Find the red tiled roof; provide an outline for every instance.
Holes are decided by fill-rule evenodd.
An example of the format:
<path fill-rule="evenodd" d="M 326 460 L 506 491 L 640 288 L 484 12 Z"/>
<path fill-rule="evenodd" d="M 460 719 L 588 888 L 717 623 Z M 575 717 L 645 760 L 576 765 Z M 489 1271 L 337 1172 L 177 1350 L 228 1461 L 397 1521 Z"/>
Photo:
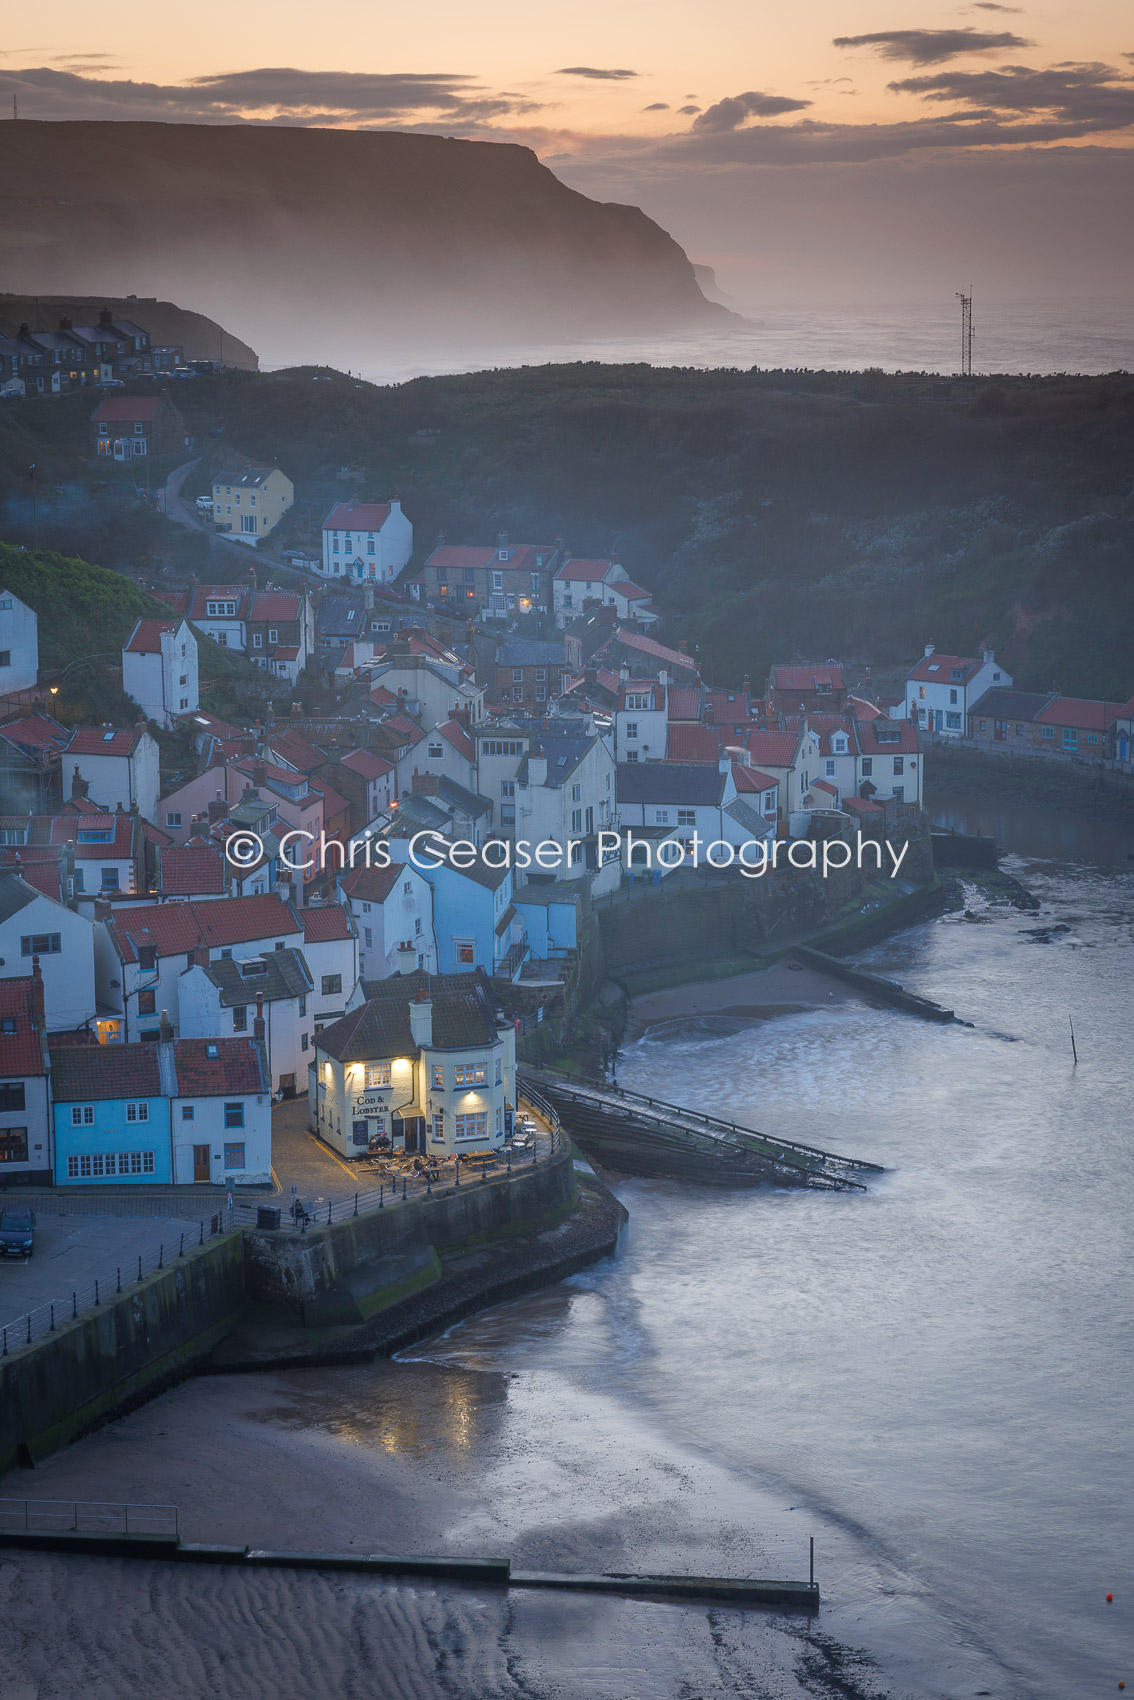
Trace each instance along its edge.
<path fill-rule="evenodd" d="M 139 945 L 155 945 L 160 956 L 175 955 L 201 946 L 218 947 L 291 935 L 300 930 L 292 909 L 274 894 L 260 894 L 194 903 L 136 906 L 113 916 L 106 925 L 124 961 L 136 961 Z"/>
<path fill-rule="evenodd" d="M 370 699 L 376 706 L 395 706 L 398 700 L 397 696 L 386 687 L 379 685 L 371 690 Z"/>
<path fill-rule="evenodd" d="M 85 795 L 74 795 L 61 805 L 60 813 L 73 816 L 95 814 L 100 814 L 104 812 L 100 806 Z M 143 820 L 143 828 L 150 824 Z"/>
<path fill-rule="evenodd" d="M 651 599 L 652 593 L 628 579 L 615 581 L 608 585 L 607 589 L 612 593 L 630 600 Z"/>
<path fill-rule="evenodd" d="M 153 421 L 163 404 L 163 397 L 116 396 L 104 399 L 91 416 L 92 421 L 122 422 Z"/>
<path fill-rule="evenodd" d="M 439 545 L 427 559 L 426 565 L 445 568 L 486 568 L 498 554 L 498 550 L 488 547 Z"/>
<path fill-rule="evenodd" d="M 346 911 L 341 905 L 334 904 L 300 910 L 299 918 L 304 932 L 305 943 L 315 943 L 337 940 L 349 939 L 353 936 Z"/>
<path fill-rule="evenodd" d="M 68 736 L 67 730 L 52 719 L 41 714 L 35 714 L 8 723 L 0 728 L 0 737 L 24 748 L 42 749 L 53 743 L 61 747 L 66 743 Z"/>
<path fill-rule="evenodd" d="M 791 768 L 800 742 L 796 733 L 770 730 L 751 732 L 746 741 L 748 750 L 753 760 L 764 768 Z"/>
<path fill-rule="evenodd" d="M 616 640 L 626 646 L 657 660 L 664 662 L 668 667 L 678 667 L 699 677 L 699 666 L 689 655 L 676 651 L 625 627 L 618 627 L 614 635 Z"/>
<path fill-rule="evenodd" d="M 178 1097 L 198 1097 L 246 1094 L 266 1094 L 270 1089 L 270 1081 L 265 1069 L 262 1049 L 258 1042 L 247 1037 L 211 1039 L 178 1039 L 173 1047 L 177 1093 Z"/>
<path fill-rule="evenodd" d="M 373 780 L 395 772 L 394 765 L 368 749 L 357 749 L 342 757 L 340 765 L 368 780 Z"/>
<path fill-rule="evenodd" d="M 425 735 L 418 726 L 404 715 L 398 714 L 382 723 L 399 737 L 413 745 L 421 742 Z"/>
<path fill-rule="evenodd" d="M 257 591 L 251 595 L 247 618 L 252 621 L 296 621 L 300 618 L 302 599 L 298 593 L 271 591 Z"/>
<path fill-rule="evenodd" d="M 221 851 L 215 845 L 192 843 L 181 846 L 161 847 L 158 852 L 158 891 L 165 896 L 192 896 L 223 895 L 226 889 L 224 860 Z"/>
<path fill-rule="evenodd" d="M 339 882 L 342 890 L 349 897 L 372 902 L 383 902 L 405 871 L 406 864 L 391 861 L 386 867 L 372 866 L 359 866 L 344 873 Z"/>
<path fill-rule="evenodd" d="M 323 530 L 362 531 L 379 531 L 391 513 L 389 503 L 359 503 L 352 505 L 340 502 L 331 511 L 323 523 Z"/>
<path fill-rule="evenodd" d="M 145 725 L 138 725 L 129 729 L 91 728 L 76 728 L 72 733 L 65 747 L 65 753 L 83 755 L 107 755 L 119 757 L 129 756 L 134 752 L 146 731 Z"/>
<path fill-rule="evenodd" d="M 455 719 L 450 719 L 437 728 L 437 735 L 442 737 L 462 756 L 470 762 L 475 761 L 475 748 L 464 725 Z"/>
<path fill-rule="evenodd" d="M 298 660 L 299 654 L 299 650 L 297 646 L 276 646 L 273 652 L 273 658 L 280 661 L 294 661 Z"/>
<path fill-rule="evenodd" d="M 151 1042 L 136 1042 L 112 1046 L 58 1047 L 51 1041 L 50 1050 L 53 1097 L 58 1102 L 105 1101 L 119 1099 L 163 1097 L 158 1046 Z"/>
<path fill-rule="evenodd" d="M 756 793 L 778 788 L 779 780 L 757 768 L 746 766 L 740 762 L 733 762 L 733 777 L 738 793 Z"/>
<path fill-rule="evenodd" d="M 269 751 L 281 760 L 289 764 L 298 771 L 308 773 L 320 765 L 324 758 L 321 751 L 297 733 L 288 731 L 281 733 L 273 733 L 269 740 Z"/>
<path fill-rule="evenodd" d="M 917 729 L 911 722 L 880 716 L 872 721 L 860 721 L 858 727 L 859 750 L 862 754 L 872 756 L 876 754 L 917 754 L 920 748 Z M 885 742 L 879 739 L 880 730 L 885 736 Z M 896 731 L 899 737 L 892 736 Z"/>
<path fill-rule="evenodd" d="M 62 845 L 74 841 L 76 860 L 103 860 L 129 857 L 133 852 L 135 824 L 139 821 L 139 817 L 121 811 L 113 813 L 85 814 L 81 816 L 65 815 L 51 817 L 47 840 L 54 845 Z M 81 843 L 81 834 L 108 831 L 113 835 L 108 841 Z"/>
<path fill-rule="evenodd" d="M 0 1032 L 0 1074 L 9 1078 L 41 1075 L 45 1072 L 39 1031 L 33 1025 L 33 977 L 29 975 L 0 979 L 0 1017 L 15 1021 L 15 1033 Z"/>
<path fill-rule="evenodd" d="M 843 799 L 843 809 L 859 814 L 884 813 L 883 806 L 869 799 L 848 796 Z"/>
<path fill-rule="evenodd" d="M 679 721 L 696 722 L 700 720 L 701 706 L 701 686 L 679 686 L 671 685 L 668 690 L 668 718 L 670 722 Z"/>
<path fill-rule="evenodd" d="M 1128 719 L 1134 717 L 1134 695 L 1119 709 L 1117 718 Z"/>
<path fill-rule="evenodd" d="M 309 782 L 311 788 L 322 796 L 323 800 L 325 821 L 337 815 L 349 810 L 350 804 L 330 783 L 316 775 L 310 775 Z"/>
<path fill-rule="evenodd" d="M 719 730 L 715 727 L 670 722 L 668 729 L 666 752 L 666 761 L 717 764 L 720 754 Z"/>
<path fill-rule="evenodd" d="M 141 821 L 142 836 L 147 841 L 158 846 L 170 845 L 173 841 L 171 835 L 159 828 L 143 817 Z"/>
<path fill-rule="evenodd" d="M 160 653 L 161 647 L 160 639 L 163 633 L 176 633 L 180 622 L 176 620 L 139 619 L 129 639 L 124 647 L 124 653 L 148 654 Z"/>
<path fill-rule="evenodd" d="M 775 666 L 770 670 L 773 688 L 780 691 L 812 691 L 822 685 L 837 689 L 846 688 L 842 664 L 836 663 Z"/>
<path fill-rule="evenodd" d="M 1038 723 L 1069 727 L 1088 731 L 1105 732 L 1116 718 L 1124 713 L 1123 705 L 1113 702 L 1067 697 L 1058 697 L 1043 708 L 1035 717 Z"/>
<path fill-rule="evenodd" d="M 602 582 L 614 563 L 608 559 L 582 559 L 570 557 L 555 574 L 556 580 L 565 580 L 595 582 Z"/>
<path fill-rule="evenodd" d="M 660 684 L 647 680 L 637 681 L 631 680 L 623 682 L 614 675 L 617 692 L 616 709 L 626 711 L 626 693 L 632 693 L 638 696 L 645 695 L 650 698 L 650 711 L 660 711 L 663 706 L 663 693 Z"/>
<path fill-rule="evenodd" d="M 825 780 L 820 780 L 812 781 L 812 788 L 821 790 L 832 795 L 838 795 L 838 787 Z"/>
<path fill-rule="evenodd" d="M 17 869 L 24 882 L 40 893 L 56 902 L 65 902 L 60 848 L 37 846 L 8 846 L 0 848 L 0 869 Z"/>
<path fill-rule="evenodd" d="M 980 659 L 933 653 L 921 658 L 909 671 L 906 676 L 908 680 L 925 682 L 952 683 L 963 682 L 983 665 Z M 962 676 L 961 681 L 951 680 L 950 675 L 954 669 L 960 669 Z"/>

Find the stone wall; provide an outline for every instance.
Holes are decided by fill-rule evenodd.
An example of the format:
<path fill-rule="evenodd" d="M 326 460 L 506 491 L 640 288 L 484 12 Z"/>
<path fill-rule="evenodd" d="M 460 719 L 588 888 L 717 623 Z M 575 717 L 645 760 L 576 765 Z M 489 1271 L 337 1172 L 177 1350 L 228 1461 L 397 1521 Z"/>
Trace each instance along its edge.
<path fill-rule="evenodd" d="M 183 1376 L 233 1327 L 244 1304 L 244 1266 L 240 1234 L 228 1234 L 195 1249 L 80 1318 L 61 1322 L 56 1331 L 10 1353 L 0 1364 L 0 1471 L 50 1453 L 88 1430 L 125 1412 Z"/>

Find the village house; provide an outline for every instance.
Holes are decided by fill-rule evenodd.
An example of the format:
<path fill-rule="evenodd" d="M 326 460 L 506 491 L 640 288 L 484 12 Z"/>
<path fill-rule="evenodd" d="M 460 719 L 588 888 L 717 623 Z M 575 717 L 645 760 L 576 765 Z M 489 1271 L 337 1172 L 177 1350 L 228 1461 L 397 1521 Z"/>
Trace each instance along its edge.
<path fill-rule="evenodd" d="M 271 1082 L 264 1046 L 256 1037 L 180 1039 L 171 1044 L 174 1093 L 170 1102 L 174 1183 L 262 1186 L 271 1184 Z"/>
<path fill-rule="evenodd" d="M 470 725 L 478 724 L 484 717 L 485 688 L 468 676 L 465 669 L 428 655 L 409 652 L 408 645 L 396 641 L 387 647 L 385 660 L 370 673 L 372 688 L 385 690 L 402 701 L 404 710 L 420 722 L 422 729 L 428 730 L 454 718 L 466 717 Z"/>
<path fill-rule="evenodd" d="M 927 644 L 923 656 L 907 674 L 904 701 L 904 716 L 920 729 L 948 737 L 963 738 L 971 706 L 992 686 L 1012 687 L 1013 679 L 996 661 L 993 650 L 986 649 L 980 659 L 938 653 L 933 644 Z"/>
<path fill-rule="evenodd" d="M 842 664 L 830 660 L 824 663 L 796 663 L 771 667 L 766 689 L 766 713 L 770 724 L 776 725 L 781 715 L 795 715 L 815 713 L 840 714 L 845 708 L 848 694 Z"/>
<path fill-rule="evenodd" d="M 996 753 L 1032 753 L 1041 736 L 1035 717 L 1056 698 L 1055 691 L 1025 692 L 1002 686 L 995 686 L 983 693 L 968 710 L 967 737 L 981 748 Z"/>
<path fill-rule="evenodd" d="M 624 668 L 632 679 L 644 678 L 657 679 L 661 669 L 665 670 L 670 681 L 677 686 L 700 684 L 700 672 L 698 664 L 687 652 L 684 639 L 676 650 L 628 626 L 616 625 L 606 643 L 590 657 L 592 665 L 608 665 L 621 675 Z M 570 636 L 567 645 L 569 658 L 571 654 Z"/>
<path fill-rule="evenodd" d="M 140 619 L 122 651 L 123 689 L 138 705 L 147 721 L 154 720 L 163 728 L 171 727 L 179 715 L 199 708 L 198 653 L 196 638 L 186 621 L 175 619 Z"/>
<path fill-rule="evenodd" d="M 358 932 L 352 915 L 340 901 L 303 908 L 299 913 L 304 938 L 303 953 L 312 978 L 311 1012 L 314 1032 L 340 1018 L 344 1013 L 361 973 Z"/>
<path fill-rule="evenodd" d="M 616 856 L 599 866 L 596 834 L 609 828 L 615 809 L 615 763 L 605 739 L 586 730 L 583 723 L 564 722 L 563 731 L 547 731 L 533 741 L 516 771 L 516 838 L 529 840 L 534 846 L 548 840 L 563 848 L 562 860 L 554 868 L 534 867 L 526 873 L 529 884 L 571 879 L 587 869 L 592 874 L 596 896 L 618 884 L 619 870 Z"/>
<path fill-rule="evenodd" d="M 183 417 L 169 396 L 164 393 L 156 396 L 113 395 L 102 401 L 91 416 L 93 450 L 96 458 L 107 458 L 122 462 L 139 458 L 172 455 L 192 446 L 192 440 Z"/>
<path fill-rule="evenodd" d="M 775 823 L 764 816 L 762 796 L 742 797 L 738 794 L 731 758 L 723 757 L 716 766 L 670 762 L 627 764 L 617 769 L 617 809 L 622 833 L 631 835 L 642 847 L 631 850 L 629 870 L 640 866 L 661 874 L 698 855 L 694 848 L 694 834 L 700 839 L 698 866 L 708 865 L 707 848 L 718 841 L 736 847 L 751 841 L 762 841 L 775 833 Z M 723 865 L 728 862 L 727 852 L 718 851 L 715 859 Z M 659 854 L 663 843 L 676 847 Z"/>
<path fill-rule="evenodd" d="M 50 1127 L 49 1058 L 47 1046 L 43 980 L 36 964 L 32 972 L 0 979 L 0 1186 L 50 1183 L 52 1171 Z"/>
<path fill-rule="evenodd" d="M 369 749 L 361 748 L 345 753 L 334 770 L 337 784 L 352 803 L 352 830 L 357 831 L 389 807 L 394 800 L 398 773 L 394 764 Z"/>
<path fill-rule="evenodd" d="M 336 504 L 323 522 L 321 571 L 327 579 L 343 579 L 372 584 L 389 584 L 399 575 L 409 561 L 413 547 L 413 528 L 397 499 L 375 504 L 353 500 Z"/>
<path fill-rule="evenodd" d="M 155 897 L 164 902 L 207 901 L 238 894 L 233 883 L 236 870 L 226 859 L 220 846 L 199 837 L 185 844 L 166 844 L 156 848 Z"/>
<path fill-rule="evenodd" d="M 294 486 L 279 468 L 274 467 L 251 467 L 240 473 L 215 482 L 212 487 L 213 519 L 218 532 L 231 533 L 236 539 L 255 547 L 272 531 L 294 504 Z"/>
<path fill-rule="evenodd" d="M 36 612 L 7 589 L 0 589 L 0 697 L 35 686 L 38 679 L 38 621 Z"/>
<path fill-rule="evenodd" d="M 620 680 L 613 710 L 614 760 L 619 764 L 665 759 L 667 754 L 667 684 L 662 680 L 631 680 L 628 675 Z"/>
<path fill-rule="evenodd" d="M 339 872 L 336 879 L 337 897 L 349 914 L 358 940 L 358 979 L 377 980 L 419 969 L 434 973 L 437 963 L 433 916 L 433 893 L 431 883 L 410 860 L 391 860 L 387 866 L 366 866 L 360 858 L 356 866 Z"/>
<path fill-rule="evenodd" d="M 243 653 L 273 676 L 294 684 L 314 648 L 314 619 L 311 602 L 306 592 L 270 590 L 258 591 L 249 585 L 238 585 L 197 587 L 189 602 L 189 616 L 197 627 L 223 647 Z"/>
<path fill-rule="evenodd" d="M 61 788 L 61 754 L 70 733 L 48 714 L 34 713 L 8 721 L 0 727 L 0 779 L 9 807 L 42 811 L 59 803 Z"/>
<path fill-rule="evenodd" d="M 147 819 L 157 821 L 160 789 L 158 746 L 143 723 L 128 729 L 119 729 L 108 726 L 75 728 L 64 747 L 62 757 L 67 770 L 76 770 L 91 799 L 105 810 L 134 810 Z"/>
<path fill-rule="evenodd" d="M 530 711 L 539 714 L 545 713 L 548 702 L 558 697 L 569 671 L 564 655 L 562 643 L 533 639 L 511 639 L 497 645 L 494 666 L 494 701 L 504 705 L 527 705 Z"/>
<path fill-rule="evenodd" d="M 1120 703 L 1060 696 L 1055 696 L 1035 717 L 1039 732 L 1038 748 L 1045 754 L 1057 752 L 1064 757 L 1101 766 L 1112 754 L 1115 742 L 1114 726 L 1124 707 Z"/>
<path fill-rule="evenodd" d="M 249 1034 L 265 1043 L 271 1089 L 292 1097 L 305 1078 L 313 1026 L 312 996 L 314 988 L 311 972 L 301 949 L 285 947 L 239 958 L 214 956 L 206 963 L 197 960 L 180 974 L 178 988 L 178 1029 L 182 1038 L 205 1039 L 219 1035 Z"/>
<path fill-rule="evenodd" d="M 1118 711 L 1112 726 L 1114 759 L 1121 770 L 1127 772 L 1134 771 L 1134 695 Z"/>
<path fill-rule="evenodd" d="M 451 719 L 433 728 L 415 749 L 411 785 L 420 772 L 439 778 L 447 778 L 475 795 L 476 779 L 475 745 L 462 720 Z"/>
<path fill-rule="evenodd" d="M 617 620 L 649 624 L 655 623 L 659 616 L 652 610 L 652 594 L 632 581 L 620 563 L 605 559 L 583 559 L 569 556 L 556 571 L 553 582 L 554 616 L 557 627 L 564 631 L 590 606 L 605 606 L 613 608 Z"/>
<path fill-rule="evenodd" d="M 923 800 L 923 776 L 918 733 L 916 724 L 879 713 L 870 718 L 855 716 L 859 749 L 857 796 L 881 803 L 887 802 L 907 808 L 920 808 Z"/>
<path fill-rule="evenodd" d="M 492 1151 L 503 1145 L 516 1099 L 514 1025 L 498 1012 L 486 977 L 480 972 L 455 976 L 414 975 L 409 981 L 382 981 L 369 988 L 367 1000 L 318 1036 L 308 1096 L 312 1131 L 345 1158 L 364 1154 L 373 1139 L 389 1140 L 394 1149 L 426 1152 L 435 1157 Z"/>
<path fill-rule="evenodd" d="M 33 887 L 16 872 L 0 873 L 0 956 L 15 974 L 30 975 L 37 957 L 42 977 L 46 1029 L 50 1032 L 71 1031 L 90 1026 L 96 1019 L 94 928 L 92 921 Z"/>
<path fill-rule="evenodd" d="M 512 544 L 505 532 L 500 534 L 495 548 L 446 545 L 442 539 L 426 561 L 423 569 L 408 586 L 411 596 L 461 618 L 477 617 L 506 619 L 511 616 L 552 612 L 552 576 L 564 557 L 562 541 L 551 544 Z"/>

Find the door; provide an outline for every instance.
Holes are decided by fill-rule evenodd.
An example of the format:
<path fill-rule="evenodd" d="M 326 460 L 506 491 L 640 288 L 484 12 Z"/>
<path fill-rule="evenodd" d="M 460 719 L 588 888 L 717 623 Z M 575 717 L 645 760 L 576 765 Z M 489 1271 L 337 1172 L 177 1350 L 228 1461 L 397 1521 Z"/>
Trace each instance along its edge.
<path fill-rule="evenodd" d="M 207 1144 L 193 1146 L 193 1177 L 194 1183 L 208 1183 L 211 1179 L 211 1147 Z"/>

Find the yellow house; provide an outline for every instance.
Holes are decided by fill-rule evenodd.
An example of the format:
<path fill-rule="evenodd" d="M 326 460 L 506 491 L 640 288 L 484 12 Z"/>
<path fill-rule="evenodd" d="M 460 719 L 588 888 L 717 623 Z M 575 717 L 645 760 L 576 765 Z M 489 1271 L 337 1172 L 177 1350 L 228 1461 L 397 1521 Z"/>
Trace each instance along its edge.
<path fill-rule="evenodd" d="M 213 484 L 213 517 L 217 531 L 230 532 L 237 538 L 254 546 L 272 531 L 294 502 L 294 489 L 291 481 L 277 468 L 252 467 L 238 475 Z"/>

